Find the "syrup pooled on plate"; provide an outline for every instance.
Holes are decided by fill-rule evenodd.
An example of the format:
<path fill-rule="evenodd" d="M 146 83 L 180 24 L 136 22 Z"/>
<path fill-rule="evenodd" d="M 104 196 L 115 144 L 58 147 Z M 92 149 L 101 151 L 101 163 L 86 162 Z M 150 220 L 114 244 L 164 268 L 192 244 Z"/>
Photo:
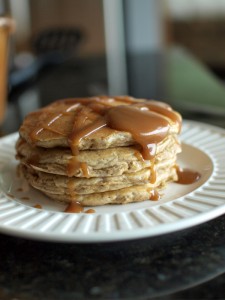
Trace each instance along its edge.
<path fill-rule="evenodd" d="M 177 170 L 178 180 L 177 179 L 176 183 L 183 184 L 192 184 L 196 182 L 201 178 L 201 174 L 195 171 L 189 169 L 177 167 L 176 170 Z"/>
<path fill-rule="evenodd" d="M 84 212 L 84 208 L 80 202 L 73 202 L 69 203 L 65 210 L 64 211 L 64 212 L 69 213 L 79 213 Z"/>
<path fill-rule="evenodd" d="M 65 210 L 64 211 L 64 212 L 69 213 L 80 213 L 85 212 L 83 213 L 90 214 L 95 213 L 95 210 L 93 209 L 89 209 L 85 211 L 84 208 L 84 206 L 79 202 L 73 202 L 69 203 Z"/>

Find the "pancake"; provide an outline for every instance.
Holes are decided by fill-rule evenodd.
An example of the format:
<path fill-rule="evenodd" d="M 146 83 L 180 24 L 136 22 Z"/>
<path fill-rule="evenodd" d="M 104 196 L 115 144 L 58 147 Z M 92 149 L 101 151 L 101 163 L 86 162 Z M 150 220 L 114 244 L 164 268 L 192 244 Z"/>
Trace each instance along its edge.
<path fill-rule="evenodd" d="M 147 200 L 151 200 L 151 192 L 154 196 L 154 190 L 152 190 L 150 184 L 145 184 L 147 185 L 134 186 L 116 191 L 112 191 L 101 193 L 95 193 L 87 195 L 77 195 L 77 196 L 75 201 L 83 206 L 100 206 L 110 204 L 126 204 L 134 202 L 139 202 Z M 55 201 L 61 201 L 70 203 L 74 200 L 69 200 L 68 195 L 60 195 L 48 192 L 44 192 L 44 194 Z"/>
<path fill-rule="evenodd" d="M 132 173 L 148 167 L 151 167 L 152 163 L 150 160 L 143 160 L 139 150 L 141 149 L 136 146 L 111 148 L 99 150 L 88 150 L 80 151 L 76 157 L 73 156 L 70 149 L 55 148 L 49 149 L 38 147 L 33 147 L 21 139 L 19 139 L 16 146 L 17 152 L 17 157 L 23 164 L 31 166 L 36 170 L 54 174 L 81 177 L 115 176 L 121 175 L 125 173 Z M 175 161 L 176 156 L 181 150 L 180 144 L 174 136 L 170 136 L 158 145 L 154 163 L 156 165 L 161 161 L 165 161 L 174 158 Z M 79 163 L 78 168 L 71 168 L 71 162 L 73 165 L 74 159 Z"/>
<path fill-rule="evenodd" d="M 49 189 L 52 190 L 57 191 L 62 194 L 67 190 L 69 190 L 78 194 L 88 194 L 96 192 L 101 192 L 111 190 L 115 190 L 119 189 L 133 185 L 140 185 L 144 184 L 151 183 L 151 173 L 153 171 L 149 168 L 144 169 L 138 172 L 125 174 L 118 176 L 99 177 L 85 178 L 71 177 L 65 176 L 46 173 L 45 172 L 37 171 L 32 168 L 23 165 L 22 170 L 26 177 L 30 174 L 34 177 L 35 184 L 31 184 L 41 190 Z M 170 176 L 171 173 L 173 173 L 174 163 L 173 159 L 172 161 L 167 161 L 165 166 L 158 166 L 155 171 L 156 180 L 152 181 L 152 187 L 158 187 L 162 181 L 166 181 Z"/>
<path fill-rule="evenodd" d="M 69 178 L 65 176 L 55 175 L 35 171 L 31 168 L 21 165 L 20 169 L 30 185 L 39 190 L 54 200 L 68 202 L 78 201 L 83 205 L 93 206 L 97 205 L 118 203 L 119 199 L 121 199 L 122 203 L 137 201 L 142 201 L 142 195 L 137 195 L 131 187 L 142 191 L 146 196 L 146 192 L 150 193 L 157 188 L 162 189 L 169 180 L 172 181 L 177 180 L 176 169 L 173 167 L 161 169 L 157 172 L 157 178 L 156 182 L 152 183 L 149 182 L 150 174 L 150 170 L 146 169 L 132 174 L 115 177 L 98 177 L 89 179 Z M 136 199 L 132 196 L 131 192 L 136 195 Z"/>
<path fill-rule="evenodd" d="M 182 120 L 181 116 L 165 103 L 153 100 L 136 99 L 128 96 L 112 97 L 100 96 L 98 97 L 59 100 L 35 112 L 28 114 L 19 130 L 20 137 L 16 145 L 16 157 L 20 161 L 19 168 L 21 172 L 31 186 L 41 191 L 53 200 L 68 202 L 79 202 L 84 206 L 126 203 L 141 201 L 148 199 L 158 199 L 158 193 L 168 182 L 177 180 L 177 170 L 176 166 L 177 154 L 182 151 L 178 136 L 180 132 Z"/>
<path fill-rule="evenodd" d="M 104 112 L 111 108 L 124 106 L 135 107 L 138 105 L 151 105 L 149 109 L 152 113 L 157 114 L 161 121 L 168 122 L 168 134 L 177 134 L 180 129 L 181 118 L 179 114 L 171 109 L 168 105 L 157 101 L 146 101 L 129 97 L 116 97 L 112 98 L 102 97 L 85 98 L 77 99 L 69 99 L 57 101 L 38 111 L 28 114 L 19 130 L 21 137 L 26 140 L 29 144 L 47 148 L 60 147 L 71 147 L 70 138 L 72 131 L 79 132 L 82 128 L 90 127 L 97 122 Z M 85 134 L 76 146 L 79 150 L 96 149 L 105 149 L 111 147 L 131 146 L 130 145 L 138 144 L 129 131 L 116 130 L 109 126 L 99 126 L 98 130 L 93 131 L 90 135 L 85 136 Z"/>

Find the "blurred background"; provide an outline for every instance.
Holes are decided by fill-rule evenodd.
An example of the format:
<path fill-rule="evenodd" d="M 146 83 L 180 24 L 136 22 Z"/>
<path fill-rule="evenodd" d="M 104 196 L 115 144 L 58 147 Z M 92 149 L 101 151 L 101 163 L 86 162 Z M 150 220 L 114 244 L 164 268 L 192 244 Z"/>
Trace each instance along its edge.
<path fill-rule="evenodd" d="M 183 114 L 185 118 L 207 121 L 217 125 L 225 127 L 224 119 L 225 111 L 225 0 L 113 0 L 41 0 L 37 1 L 27 0 L 0 0 L 5 4 L 5 10 L 2 14 L 10 14 L 16 23 L 16 31 L 11 37 L 8 74 L 8 84 L 7 109 L 2 129 L 7 133 L 17 130 L 25 115 L 30 111 L 34 110 L 55 100 L 67 97 L 82 97 L 100 94 L 108 94 L 112 95 L 127 94 L 137 97 L 160 99 L 170 103 Z"/>

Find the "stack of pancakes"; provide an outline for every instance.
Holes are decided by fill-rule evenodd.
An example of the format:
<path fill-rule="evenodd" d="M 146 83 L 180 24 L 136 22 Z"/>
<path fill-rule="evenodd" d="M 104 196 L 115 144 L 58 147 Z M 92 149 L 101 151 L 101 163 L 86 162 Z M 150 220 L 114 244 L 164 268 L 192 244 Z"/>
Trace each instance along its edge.
<path fill-rule="evenodd" d="M 177 154 L 182 150 L 177 137 L 181 128 L 181 117 L 168 105 L 162 102 L 137 99 L 129 97 L 112 97 L 101 96 L 97 97 L 76 99 L 68 99 L 57 101 L 48 106 L 30 114 L 26 117 L 20 129 L 20 137 L 16 145 L 17 157 L 20 161 L 19 168 L 31 186 L 41 191 L 52 199 L 67 202 L 78 202 L 85 206 L 135 202 L 150 199 L 155 200 L 159 198 L 159 192 L 168 182 L 177 180 L 176 165 Z"/>

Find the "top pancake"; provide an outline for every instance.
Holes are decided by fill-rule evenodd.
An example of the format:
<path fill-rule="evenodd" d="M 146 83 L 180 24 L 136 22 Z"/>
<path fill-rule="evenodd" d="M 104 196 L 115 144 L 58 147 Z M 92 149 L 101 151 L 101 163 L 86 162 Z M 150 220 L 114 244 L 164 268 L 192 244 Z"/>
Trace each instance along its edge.
<path fill-rule="evenodd" d="M 108 109 L 119 106 L 135 106 L 139 111 L 146 110 L 152 111 L 158 117 L 163 121 L 168 123 L 168 134 L 176 134 L 179 132 L 181 119 L 180 115 L 172 110 L 168 105 L 157 101 L 148 101 L 140 99 L 136 99 L 129 97 L 117 97 L 111 98 L 103 96 L 98 97 L 75 99 L 69 99 L 57 101 L 35 112 L 28 114 L 19 130 L 21 136 L 25 141 L 31 145 L 47 148 L 60 147 L 71 147 L 71 137 L 82 131 L 82 138 L 77 139 L 77 149 L 81 150 L 94 149 L 105 149 L 113 147 L 128 146 L 138 144 L 130 130 L 115 130 L 113 126 L 99 126 L 98 130 L 94 130 L 86 135 L 85 129 L 91 127 L 99 121 Z M 150 102 L 154 107 L 140 108 L 138 106 L 149 105 Z"/>

